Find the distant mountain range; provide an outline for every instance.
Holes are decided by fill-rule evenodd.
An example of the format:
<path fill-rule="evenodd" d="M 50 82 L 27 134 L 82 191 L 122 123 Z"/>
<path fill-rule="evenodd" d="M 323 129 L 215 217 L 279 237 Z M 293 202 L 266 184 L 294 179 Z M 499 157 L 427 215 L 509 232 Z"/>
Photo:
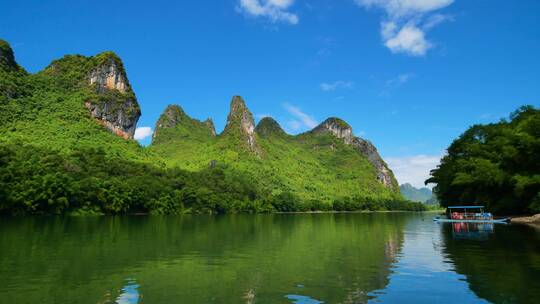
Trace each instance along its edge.
<path fill-rule="evenodd" d="M 426 187 L 417 188 L 408 183 L 400 185 L 400 190 L 402 195 L 407 199 L 411 201 L 424 203 L 429 204 L 436 204 L 438 199 L 433 195 L 432 190 Z"/>

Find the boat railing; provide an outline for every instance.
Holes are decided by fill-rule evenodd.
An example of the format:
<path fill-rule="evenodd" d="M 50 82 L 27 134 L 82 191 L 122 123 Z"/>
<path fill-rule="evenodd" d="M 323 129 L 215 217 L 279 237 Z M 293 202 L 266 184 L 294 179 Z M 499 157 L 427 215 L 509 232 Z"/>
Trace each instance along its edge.
<path fill-rule="evenodd" d="M 449 215 L 451 215 L 451 219 L 462 220 L 477 220 L 479 219 L 484 220 L 488 220 L 493 219 L 493 217 L 491 213 L 482 212 L 478 213 L 469 213 L 465 212 L 463 213 L 457 212 L 453 212 Z"/>

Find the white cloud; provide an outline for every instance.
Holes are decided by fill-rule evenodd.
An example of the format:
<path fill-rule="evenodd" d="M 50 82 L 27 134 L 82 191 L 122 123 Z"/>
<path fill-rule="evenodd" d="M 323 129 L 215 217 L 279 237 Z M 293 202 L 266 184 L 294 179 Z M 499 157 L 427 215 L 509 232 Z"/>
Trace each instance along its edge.
<path fill-rule="evenodd" d="M 298 130 L 302 128 L 302 127 L 307 128 L 313 128 L 317 126 L 318 122 L 310 115 L 305 113 L 298 107 L 285 103 L 283 106 L 290 114 L 294 116 L 294 119 L 289 121 L 289 126 L 294 130 Z"/>
<path fill-rule="evenodd" d="M 396 18 L 412 16 L 440 9 L 452 4 L 455 0 L 354 0 L 357 4 L 368 8 L 373 7 L 383 8 L 391 18 Z"/>
<path fill-rule="evenodd" d="M 414 56 L 421 56 L 426 54 L 427 50 L 431 48 L 432 44 L 425 39 L 425 35 L 424 31 L 420 29 L 413 24 L 407 24 L 398 31 L 388 32 L 388 30 L 384 28 L 382 35 L 387 38 L 384 43 L 386 47 L 390 49 L 392 53 L 405 53 Z"/>
<path fill-rule="evenodd" d="M 385 158 L 385 160 L 394 173 L 397 179 L 400 184 L 409 183 L 416 187 L 424 187 L 424 181 L 430 177 L 430 171 L 438 165 L 442 156 L 440 155 L 414 155 L 416 156 L 400 157 L 391 157 Z"/>
<path fill-rule="evenodd" d="M 451 16 L 444 15 L 440 14 L 434 14 L 430 16 L 426 19 L 426 20 L 422 25 L 423 30 L 428 30 L 436 26 L 437 25 L 446 21 L 452 21 L 455 19 Z"/>
<path fill-rule="evenodd" d="M 263 17 L 267 18 L 274 23 L 279 22 L 283 22 L 288 23 L 293 25 L 298 24 L 299 18 L 296 14 L 289 12 L 288 9 L 294 4 L 295 0 L 239 0 L 239 3 L 237 7 L 237 10 L 250 16 L 257 17 Z"/>
<path fill-rule="evenodd" d="M 354 83 L 355 82 L 349 81 L 343 81 L 339 80 L 332 83 L 321 83 L 320 86 L 321 90 L 328 92 L 329 91 L 334 91 L 337 89 L 349 89 L 353 87 Z"/>
<path fill-rule="evenodd" d="M 137 127 L 134 136 L 135 141 L 136 140 L 143 140 L 153 135 L 153 130 L 149 127 Z"/>
<path fill-rule="evenodd" d="M 386 15 L 385 19 L 381 24 L 381 36 L 384 44 L 393 53 L 404 53 L 413 56 L 424 56 L 433 45 L 426 38 L 426 31 L 447 20 L 452 20 L 451 17 L 440 14 L 429 14 L 432 12 L 446 7 L 452 4 L 455 0 L 354 0 L 357 5 L 367 8 L 375 7 L 384 10 Z"/>

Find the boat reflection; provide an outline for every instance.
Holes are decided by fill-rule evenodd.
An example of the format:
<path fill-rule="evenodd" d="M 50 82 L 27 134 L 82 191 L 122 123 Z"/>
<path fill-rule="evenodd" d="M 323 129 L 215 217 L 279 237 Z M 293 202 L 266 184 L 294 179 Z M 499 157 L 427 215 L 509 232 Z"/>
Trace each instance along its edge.
<path fill-rule="evenodd" d="M 462 239 L 483 241 L 487 240 L 494 231 L 494 223 L 473 223 L 461 222 L 452 223 L 452 237 L 455 239 Z"/>
<path fill-rule="evenodd" d="M 505 225 L 497 224 L 493 226 L 456 226 L 444 225 L 442 230 L 443 242 L 443 253 L 447 260 L 453 267 L 456 273 L 463 275 L 471 290 L 480 298 L 493 303 L 537 303 L 540 296 L 540 284 L 537 279 L 540 275 L 540 233 L 531 227 L 522 225 Z M 483 241 L 463 241 L 464 238 Z"/>

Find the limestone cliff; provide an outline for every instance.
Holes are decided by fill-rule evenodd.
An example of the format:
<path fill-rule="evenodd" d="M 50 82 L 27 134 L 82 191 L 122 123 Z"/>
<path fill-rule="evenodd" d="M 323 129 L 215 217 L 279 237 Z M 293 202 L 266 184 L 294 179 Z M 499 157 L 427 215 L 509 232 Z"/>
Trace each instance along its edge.
<path fill-rule="evenodd" d="M 215 126 L 212 119 L 210 117 L 203 122 L 207 127 L 210 131 L 213 136 L 216 136 L 216 133 Z"/>
<path fill-rule="evenodd" d="M 399 191 L 398 185 L 393 172 L 389 169 L 387 165 L 381 157 L 378 152 L 376 148 L 370 141 L 357 137 L 355 137 L 353 141 L 352 146 L 358 151 L 364 155 L 372 164 L 375 168 L 377 172 L 377 177 L 379 181 L 387 187 L 392 189 L 397 192 Z"/>
<path fill-rule="evenodd" d="M 234 96 L 232 99 L 226 125 L 223 134 L 225 136 L 234 136 L 238 135 L 242 145 L 243 145 L 251 152 L 258 154 L 260 154 L 261 151 L 257 143 L 255 129 L 255 125 L 252 113 L 248 109 L 242 97 L 238 96 Z"/>
<path fill-rule="evenodd" d="M 330 132 L 338 138 L 343 139 L 346 144 L 351 145 L 353 142 L 354 138 L 351 126 L 344 121 L 338 118 L 333 117 L 329 118 L 313 129 L 312 132 L 317 133 Z"/>
<path fill-rule="evenodd" d="M 89 110 L 92 116 L 100 123 L 118 135 L 126 139 L 132 139 L 135 131 L 137 122 L 141 114 L 140 108 L 134 93 L 131 88 L 121 60 L 112 52 L 106 52 L 94 57 L 96 64 L 89 73 L 87 79 L 88 84 L 95 90 L 96 98 L 87 101 L 85 105 Z"/>
<path fill-rule="evenodd" d="M 96 84 L 98 92 L 102 93 L 108 90 L 117 90 L 122 93 L 126 93 L 128 87 L 127 80 L 126 76 L 122 69 L 119 68 L 119 63 L 112 57 L 108 59 L 101 65 L 92 70 L 89 76 L 89 80 L 91 85 Z"/>
<path fill-rule="evenodd" d="M 397 182 L 392 172 L 379 154 L 375 146 L 370 142 L 364 139 L 354 136 L 353 133 L 352 127 L 344 121 L 338 118 L 329 118 L 311 131 L 315 133 L 320 133 L 329 132 L 338 138 L 343 140 L 345 144 L 352 146 L 354 149 L 367 158 L 374 167 L 376 171 L 378 181 L 386 187 L 398 192 L 399 190 Z"/>

